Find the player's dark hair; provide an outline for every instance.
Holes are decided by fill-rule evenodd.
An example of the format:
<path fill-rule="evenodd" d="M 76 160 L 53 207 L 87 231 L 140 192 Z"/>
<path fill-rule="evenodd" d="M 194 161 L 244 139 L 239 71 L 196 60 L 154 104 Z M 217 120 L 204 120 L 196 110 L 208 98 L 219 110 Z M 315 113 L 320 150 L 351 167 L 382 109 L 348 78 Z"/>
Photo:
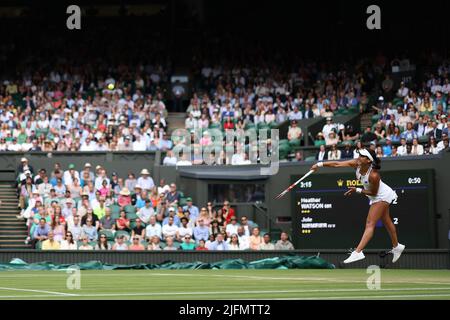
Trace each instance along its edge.
<path fill-rule="evenodd" d="M 371 155 L 374 160 L 372 163 L 372 167 L 375 169 L 380 170 L 381 168 L 381 162 L 380 158 L 377 157 L 376 152 L 370 149 L 367 149 L 367 150 Z"/>

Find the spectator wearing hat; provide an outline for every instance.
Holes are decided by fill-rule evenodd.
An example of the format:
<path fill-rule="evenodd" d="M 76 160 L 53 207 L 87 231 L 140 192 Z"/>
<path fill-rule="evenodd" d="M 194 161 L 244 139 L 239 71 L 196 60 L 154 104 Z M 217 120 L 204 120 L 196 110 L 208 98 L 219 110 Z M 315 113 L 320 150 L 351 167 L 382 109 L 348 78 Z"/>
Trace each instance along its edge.
<path fill-rule="evenodd" d="M 325 141 L 327 146 L 336 145 L 338 142 L 339 144 L 339 135 L 338 137 L 333 129 L 329 134 L 328 137 L 325 137 Z"/>
<path fill-rule="evenodd" d="M 332 122 L 332 118 L 331 117 L 327 117 L 326 119 L 326 123 L 323 127 L 322 130 L 322 134 L 323 132 L 324 137 L 328 137 L 331 131 L 336 129 L 336 125 Z"/>
<path fill-rule="evenodd" d="M 120 207 L 124 207 L 128 205 L 131 205 L 131 194 L 129 190 L 126 187 L 122 189 L 118 198 L 118 204 Z"/>
<path fill-rule="evenodd" d="M 33 166 L 30 165 L 27 158 L 23 157 L 21 158 L 21 162 L 17 169 L 17 174 L 15 175 L 19 176 L 22 172 L 23 174 L 26 170 L 30 171 L 31 175 L 34 175 L 34 170 Z"/>
<path fill-rule="evenodd" d="M 150 173 L 147 169 L 143 169 L 141 172 L 141 178 L 140 176 L 137 180 L 137 184 L 141 186 L 143 190 L 151 190 L 155 185 L 153 180 L 151 176 L 150 178 Z"/>
<path fill-rule="evenodd" d="M 104 184 L 104 181 L 106 181 L 108 188 L 110 185 L 110 180 L 108 177 L 105 169 L 100 167 L 97 171 L 97 176 L 94 183 L 95 190 L 98 190 L 102 188 Z"/>
<path fill-rule="evenodd" d="M 90 163 L 85 163 L 83 170 L 79 172 L 80 181 L 80 183 L 83 187 L 89 181 L 94 181 L 95 177 L 94 173 L 91 171 L 91 167 L 92 167 Z M 83 182 L 82 184 L 81 182 L 82 180 Z"/>

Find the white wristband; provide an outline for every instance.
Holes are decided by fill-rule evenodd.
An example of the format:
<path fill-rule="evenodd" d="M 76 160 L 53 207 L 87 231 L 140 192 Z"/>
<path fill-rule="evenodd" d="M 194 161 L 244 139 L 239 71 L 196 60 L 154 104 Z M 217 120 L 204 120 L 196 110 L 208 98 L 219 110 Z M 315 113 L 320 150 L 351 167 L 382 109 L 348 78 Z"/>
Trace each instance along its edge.
<path fill-rule="evenodd" d="M 318 162 L 317 165 L 319 167 L 323 167 L 323 162 Z"/>
<path fill-rule="evenodd" d="M 356 192 L 358 193 L 362 193 L 362 188 L 356 188 Z"/>

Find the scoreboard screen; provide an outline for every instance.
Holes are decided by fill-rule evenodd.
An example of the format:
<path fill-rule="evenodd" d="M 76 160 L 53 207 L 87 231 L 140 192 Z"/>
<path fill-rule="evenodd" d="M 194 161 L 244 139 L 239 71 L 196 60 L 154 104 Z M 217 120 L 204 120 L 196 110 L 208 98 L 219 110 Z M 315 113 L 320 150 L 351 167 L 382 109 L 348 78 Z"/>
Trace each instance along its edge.
<path fill-rule="evenodd" d="M 354 173 L 313 174 L 296 186 L 292 195 L 292 205 L 293 239 L 297 249 L 346 249 L 356 247 L 359 242 L 364 231 L 365 223 L 369 209 L 369 200 L 367 196 L 355 193 L 349 196 L 343 196 L 349 186 L 362 187 Z M 398 196 L 397 202 L 390 205 L 390 215 L 397 229 L 399 241 L 409 248 L 436 248 L 434 213 L 434 194 L 433 190 L 434 182 L 433 170 L 408 170 L 406 171 L 381 171 L 381 180 L 395 190 Z M 380 220 L 376 226 L 374 235 L 367 248 L 378 249 L 387 249 L 392 247 L 389 236 Z M 291 183 L 297 181 L 301 176 L 291 176 Z"/>

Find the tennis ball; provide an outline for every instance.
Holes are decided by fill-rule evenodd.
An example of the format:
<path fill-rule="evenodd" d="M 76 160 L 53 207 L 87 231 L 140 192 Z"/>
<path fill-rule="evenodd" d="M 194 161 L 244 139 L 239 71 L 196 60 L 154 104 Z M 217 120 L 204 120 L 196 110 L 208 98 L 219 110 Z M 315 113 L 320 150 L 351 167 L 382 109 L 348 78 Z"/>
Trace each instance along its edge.
<path fill-rule="evenodd" d="M 114 85 L 115 84 L 112 83 L 108 84 L 107 88 L 110 90 L 113 90 L 114 89 Z"/>

